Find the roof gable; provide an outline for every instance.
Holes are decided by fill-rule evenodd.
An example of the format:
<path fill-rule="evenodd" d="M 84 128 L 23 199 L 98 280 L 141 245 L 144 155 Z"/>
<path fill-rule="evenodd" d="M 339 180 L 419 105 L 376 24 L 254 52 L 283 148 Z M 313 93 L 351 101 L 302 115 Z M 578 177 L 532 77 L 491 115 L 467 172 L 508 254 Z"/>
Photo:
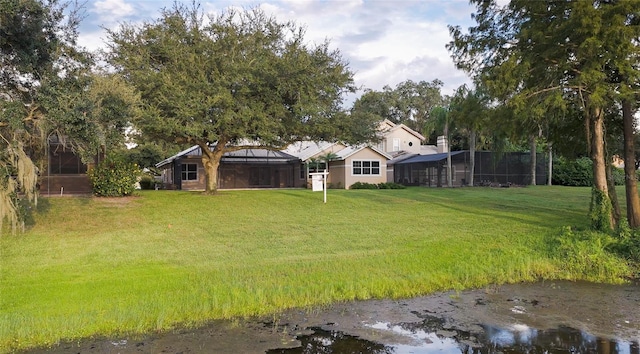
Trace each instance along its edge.
<path fill-rule="evenodd" d="M 403 130 L 419 139 L 421 141 L 423 141 L 427 139 L 422 135 L 404 124 L 399 124 L 394 127 L 388 130 L 388 132 L 392 132 L 400 130 Z"/>
<path fill-rule="evenodd" d="M 315 142 L 313 141 L 300 141 L 290 144 L 286 149 L 282 150 L 286 153 L 299 158 L 303 161 L 305 161 L 315 156 L 338 144 L 324 141 Z"/>
<path fill-rule="evenodd" d="M 375 152 L 382 156 L 388 160 L 393 158 L 388 154 L 373 146 L 365 145 L 361 145 L 359 146 L 349 146 L 344 149 L 340 150 L 337 154 L 339 160 L 344 160 L 353 155 L 365 149 L 370 149 Z"/>

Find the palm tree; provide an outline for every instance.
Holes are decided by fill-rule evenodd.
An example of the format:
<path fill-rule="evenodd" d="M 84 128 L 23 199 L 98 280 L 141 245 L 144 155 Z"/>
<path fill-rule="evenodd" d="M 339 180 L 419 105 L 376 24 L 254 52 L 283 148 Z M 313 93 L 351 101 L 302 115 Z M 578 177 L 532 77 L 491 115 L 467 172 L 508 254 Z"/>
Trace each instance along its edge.
<path fill-rule="evenodd" d="M 333 152 L 327 152 L 324 154 L 319 156 L 319 160 L 323 162 L 325 164 L 327 172 L 329 171 L 329 162 L 331 161 L 338 160 L 339 158 L 339 156 Z"/>

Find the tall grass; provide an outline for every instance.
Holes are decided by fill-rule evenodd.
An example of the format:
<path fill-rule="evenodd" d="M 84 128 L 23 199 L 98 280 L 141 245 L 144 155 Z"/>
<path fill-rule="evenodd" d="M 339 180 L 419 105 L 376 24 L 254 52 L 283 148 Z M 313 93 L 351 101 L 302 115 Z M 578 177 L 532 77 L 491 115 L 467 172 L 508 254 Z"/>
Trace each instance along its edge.
<path fill-rule="evenodd" d="M 195 326 L 212 319 L 266 314 L 293 307 L 317 306 L 353 299 L 410 297 L 443 290 L 482 287 L 490 284 L 548 279 L 585 279 L 616 282 L 629 271 L 621 260 L 611 257 L 615 271 L 602 274 L 575 266 L 567 268 L 550 241 L 567 226 L 587 227 L 590 190 L 586 188 L 537 187 L 501 189 L 484 188 L 380 190 L 330 190 L 326 206 L 320 194 L 305 190 L 225 191 L 213 197 L 196 193 L 172 191 L 143 191 L 136 197 L 121 200 L 92 198 L 53 198 L 44 200 L 32 226 L 26 234 L 3 236 L 0 240 L 0 351 L 54 344 L 58 340 L 100 335 L 108 336 L 166 330 L 178 326 Z"/>

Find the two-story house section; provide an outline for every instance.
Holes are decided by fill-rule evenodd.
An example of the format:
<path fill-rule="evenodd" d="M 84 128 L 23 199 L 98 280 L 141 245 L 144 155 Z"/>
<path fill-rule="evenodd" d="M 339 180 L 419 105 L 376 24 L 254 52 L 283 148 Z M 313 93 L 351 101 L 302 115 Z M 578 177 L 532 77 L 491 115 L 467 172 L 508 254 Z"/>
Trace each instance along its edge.
<path fill-rule="evenodd" d="M 380 123 L 380 128 L 379 128 L 382 138 L 377 147 L 381 150 L 395 157 L 402 154 L 420 154 L 421 150 L 420 145 L 427 139 L 419 133 L 403 124 L 396 124 L 387 119 Z"/>

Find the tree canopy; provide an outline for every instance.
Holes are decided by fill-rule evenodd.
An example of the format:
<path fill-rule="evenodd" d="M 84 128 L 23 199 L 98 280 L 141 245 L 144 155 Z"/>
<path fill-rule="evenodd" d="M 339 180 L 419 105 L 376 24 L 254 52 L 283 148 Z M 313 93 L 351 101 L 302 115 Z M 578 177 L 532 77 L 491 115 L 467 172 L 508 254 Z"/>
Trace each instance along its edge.
<path fill-rule="evenodd" d="M 7 0 L 0 3 L 0 228 L 3 221 L 8 221 L 14 230 L 21 228 L 23 215 L 19 208 L 23 201 L 37 202 L 38 173 L 46 168 L 45 145 L 54 133 L 88 163 L 102 147 L 122 146 L 124 139 L 123 130 L 136 113 L 137 96 L 123 81 L 112 75 L 94 72 L 94 60 L 92 55 L 77 46 L 76 37 L 82 9 L 57 0 Z"/>
<path fill-rule="evenodd" d="M 606 174 L 605 131 L 604 110 L 619 98 L 628 97 L 630 89 L 622 87 L 612 77 L 622 73 L 626 83 L 638 83 L 638 29 L 637 10 L 640 6 L 639 0 L 612 1 L 537 1 L 515 0 L 502 7 L 494 1 L 472 0 L 477 9 L 474 19 L 477 24 L 464 33 L 459 27 L 449 27 L 454 40 L 448 46 L 457 65 L 471 73 L 499 103 L 509 106 L 519 125 L 535 129 L 550 120 L 549 114 L 572 118 L 571 110 L 577 108 L 581 114 L 587 143 L 594 168 L 594 196 L 592 206 L 595 228 L 609 229 L 615 223 L 611 211 Z"/>
<path fill-rule="evenodd" d="M 354 104 L 353 110 L 356 114 L 377 116 L 379 120 L 388 119 L 395 123 L 401 123 L 418 132 L 428 137 L 432 132 L 431 113 L 433 108 L 444 104 L 444 99 L 441 94 L 442 81 L 436 79 L 430 82 L 424 81 L 415 82 L 411 80 L 407 80 L 397 84 L 395 88 L 385 85 L 381 91 L 376 91 L 368 89 L 364 93 Z"/>
<path fill-rule="evenodd" d="M 351 142 L 361 142 L 369 140 L 375 132 L 375 122 L 362 121 L 367 117 L 360 116 L 357 126 L 341 106 L 343 93 L 354 91 L 353 74 L 337 50 L 330 49 L 328 41 L 314 46 L 306 43 L 304 29 L 292 22 L 279 22 L 258 9 L 230 10 L 216 16 L 206 17 L 196 3 L 189 7 L 175 3 L 171 8 L 162 9 L 160 18 L 140 25 L 126 24 L 108 33 L 109 61 L 141 94 L 144 104 L 144 115 L 134 124 L 143 134 L 162 140 L 184 144 L 197 144 L 202 148 L 207 182 L 207 192 L 212 193 L 217 189 L 217 168 L 223 154 L 228 151 L 251 147 L 281 148 L 296 140 L 341 140 Z"/>

